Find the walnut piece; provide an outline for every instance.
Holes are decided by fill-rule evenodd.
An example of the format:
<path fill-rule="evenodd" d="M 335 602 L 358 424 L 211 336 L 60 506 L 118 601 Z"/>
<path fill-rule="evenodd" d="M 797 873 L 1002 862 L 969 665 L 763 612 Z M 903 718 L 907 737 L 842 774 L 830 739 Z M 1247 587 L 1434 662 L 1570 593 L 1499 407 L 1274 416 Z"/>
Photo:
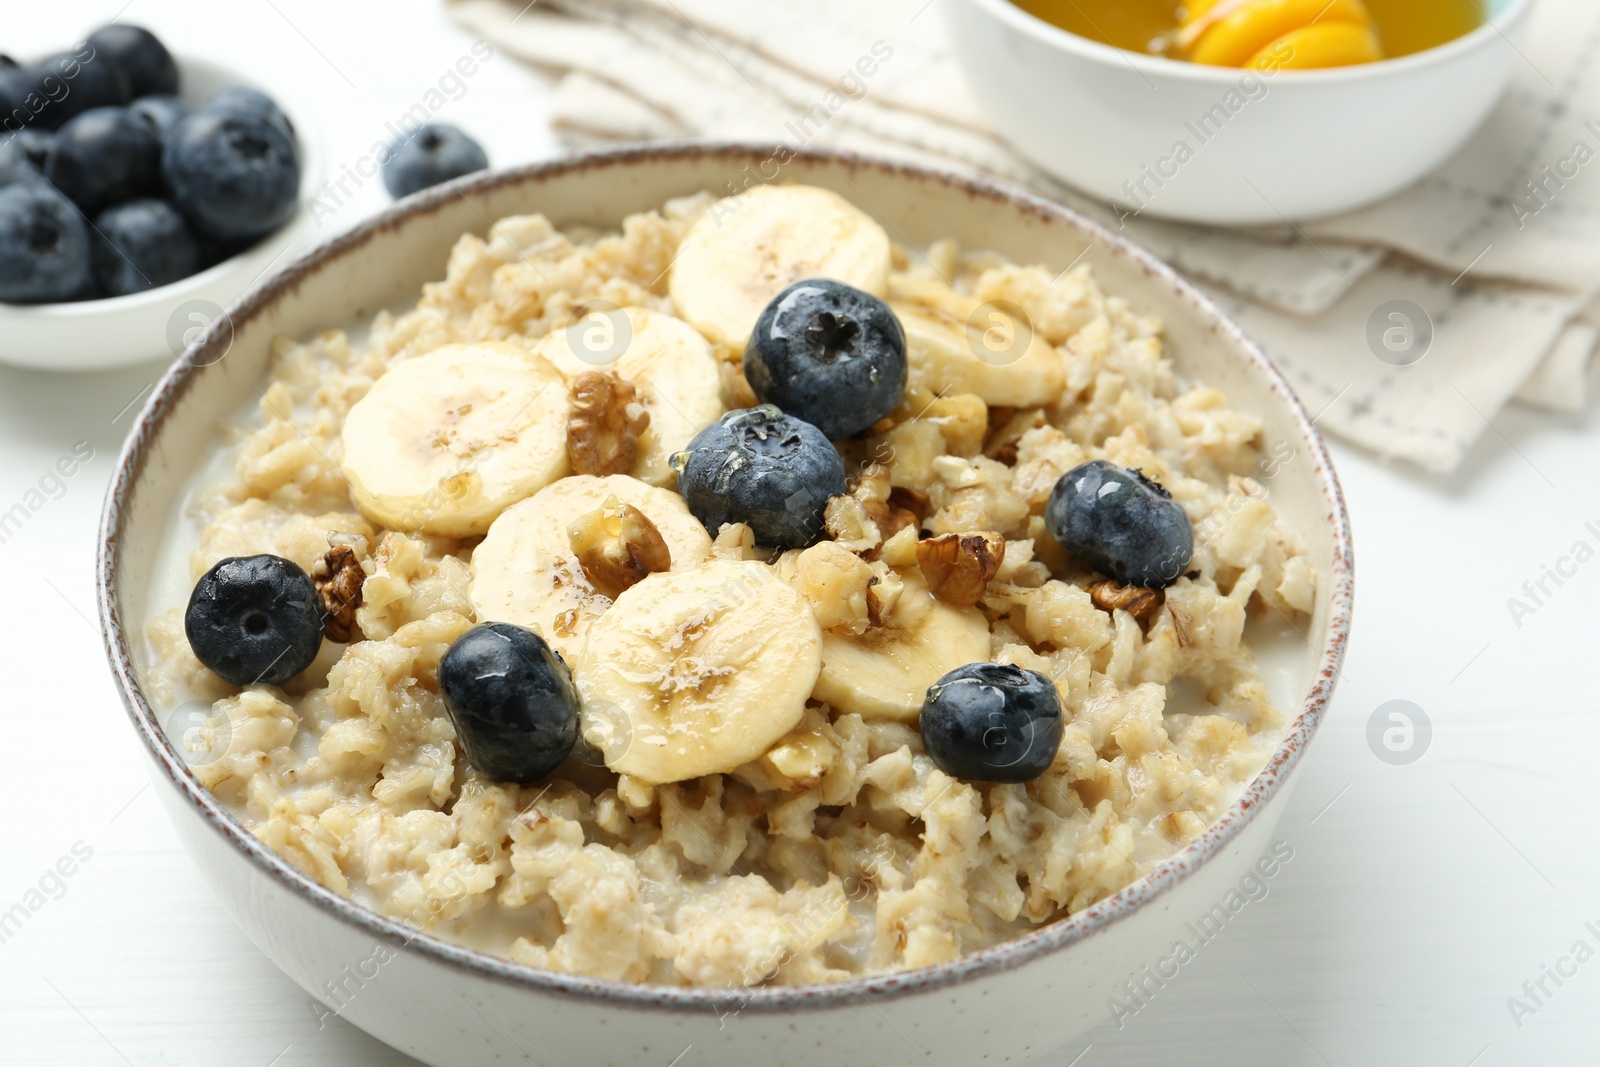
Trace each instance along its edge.
<path fill-rule="evenodd" d="M 901 491 L 891 489 L 889 468 L 881 463 L 869 462 L 855 475 L 853 488 L 848 495 L 830 498 L 825 511 L 825 524 L 829 537 L 849 550 L 871 559 L 884 542 L 906 527 L 918 527 L 919 517 L 900 504 L 890 502 L 893 494 Z"/>
<path fill-rule="evenodd" d="M 573 473 L 598 476 L 631 471 L 637 459 L 639 438 L 649 426 L 649 414 L 637 400 L 637 393 L 633 384 L 615 375 L 592 371 L 577 376 L 572 385 L 572 406 L 567 428 L 567 450 Z"/>
<path fill-rule="evenodd" d="M 890 504 L 885 501 L 869 500 L 864 505 L 869 516 L 879 528 L 884 540 L 888 540 L 902 529 L 909 527 L 919 527 L 919 520 L 915 513 L 903 508 Z"/>
<path fill-rule="evenodd" d="M 1087 589 L 1096 608 L 1111 613 L 1118 609 L 1124 610 L 1140 622 L 1147 622 L 1164 604 L 1164 596 L 1161 592 L 1146 588 L 1119 584 L 1113 580 L 1107 579 L 1090 584 Z"/>
<path fill-rule="evenodd" d="M 920 541 L 917 545 L 917 559 L 930 590 L 936 598 L 952 606 L 969 607 L 979 603 L 990 580 L 994 578 L 1004 558 L 1005 542 L 1001 535 L 990 533 L 947 534 Z"/>
<path fill-rule="evenodd" d="M 900 575 L 880 561 L 872 564 L 873 577 L 869 580 L 866 595 L 869 625 L 875 629 L 887 626 L 903 594 L 904 583 Z"/>
<path fill-rule="evenodd" d="M 822 630 L 859 636 L 867 630 L 869 623 L 868 587 L 875 574 L 866 561 L 836 542 L 823 541 L 800 552 L 794 559 L 795 573 L 790 582 L 809 602 Z"/>
<path fill-rule="evenodd" d="M 598 591 L 613 599 L 651 573 L 669 570 L 671 563 L 669 549 L 656 526 L 637 508 L 610 495 L 601 507 L 580 516 L 568 526 L 569 543 L 586 576 Z"/>
<path fill-rule="evenodd" d="M 337 643 L 350 643 L 357 633 L 356 613 L 361 604 L 365 573 L 354 550 L 345 545 L 334 545 L 313 568 L 312 577 L 324 615 L 324 634 L 328 639 Z"/>
<path fill-rule="evenodd" d="M 882 543 L 883 535 L 869 512 L 868 505 L 855 495 L 831 497 L 824 508 L 825 529 L 832 541 L 853 552 L 866 554 L 873 551 Z"/>

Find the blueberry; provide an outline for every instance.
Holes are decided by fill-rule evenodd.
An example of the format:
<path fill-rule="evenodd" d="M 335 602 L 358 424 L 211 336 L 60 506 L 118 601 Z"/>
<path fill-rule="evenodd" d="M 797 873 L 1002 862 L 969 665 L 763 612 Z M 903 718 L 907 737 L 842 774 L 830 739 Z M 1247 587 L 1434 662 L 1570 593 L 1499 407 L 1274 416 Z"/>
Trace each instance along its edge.
<path fill-rule="evenodd" d="M 384 183 L 391 196 L 398 199 L 429 187 L 487 168 L 488 160 L 485 152 L 475 141 L 459 129 L 447 124 L 427 124 L 390 144 L 383 168 Z"/>
<path fill-rule="evenodd" d="M 174 95 L 179 89 L 179 72 L 176 62 L 160 40 L 147 29 L 124 23 L 112 23 L 97 30 L 88 37 L 86 43 L 95 50 L 96 58 L 109 62 L 121 72 L 127 83 L 130 96 L 135 98 L 155 94 Z"/>
<path fill-rule="evenodd" d="M 90 247 L 88 227 L 81 213 L 68 200 L 42 181 L 24 181 L 0 187 L 0 303 L 43 303 L 75 299 L 90 283 Z"/>
<path fill-rule="evenodd" d="M 34 122 L 34 111 L 27 106 L 27 97 L 31 83 L 27 69 L 13 66 L 0 66 L 0 136 L 9 135 L 28 127 Z"/>
<path fill-rule="evenodd" d="M 309 667 L 321 648 L 324 614 L 312 579 L 295 562 L 273 555 L 225 558 L 209 570 L 194 587 L 185 615 L 185 633 L 198 660 L 229 684 L 242 687 L 258 684 L 279 685 Z"/>
<path fill-rule="evenodd" d="M 189 105 L 176 96 L 164 95 L 150 95 L 135 100 L 129 106 L 129 110 L 146 122 L 159 137 L 164 139 L 180 120 L 190 112 Z"/>
<path fill-rule="evenodd" d="M 475 626 L 452 644 L 439 663 L 438 684 L 469 761 L 481 773 L 494 780 L 528 783 L 548 775 L 568 756 L 577 741 L 579 700 L 568 670 L 560 656 L 533 630 L 507 623 L 493 622 Z"/>
<path fill-rule="evenodd" d="M 86 276 L 83 283 L 70 294 L 63 298 L 63 302 L 76 302 L 99 299 L 106 295 L 101 288 L 92 271 L 93 255 L 93 243 L 91 239 L 91 270 Z"/>
<path fill-rule="evenodd" d="M 269 120 L 276 126 L 292 141 L 295 136 L 293 125 L 286 114 L 274 100 L 266 94 L 256 89 L 240 86 L 232 86 L 220 90 L 207 100 L 201 109 L 218 114 L 252 114 Z"/>
<path fill-rule="evenodd" d="M 14 181 L 40 178 L 44 175 L 47 161 L 54 144 L 54 133 L 40 129 L 25 128 L 4 136 L 0 143 L 0 186 Z"/>
<path fill-rule="evenodd" d="M 1186 571 L 1193 554 L 1193 527 L 1186 513 L 1164 488 L 1136 471 L 1130 471 L 1099 459 L 1082 465 L 1063 475 L 1054 486 L 1045 510 L 1046 526 L 1054 539 L 1080 561 L 1123 584 L 1155 589 L 1167 587 Z"/>
<path fill-rule="evenodd" d="M 1039 673 L 1004 664 L 974 663 L 952 670 L 929 688 L 921 711 L 920 732 L 928 754 L 939 768 L 951 776 L 972 780 L 1009 783 L 1026 782 L 1039 776 L 1051 765 L 1061 742 L 1064 725 L 1058 690 L 1050 680 Z"/>
<path fill-rule="evenodd" d="M 46 166 L 46 178 L 90 216 L 111 204 L 159 192 L 161 146 L 159 138 L 149 125 L 127 108 L 109 107 L 88 110 L 60 128 Z"/>
<path fill-rule="evenodd" d="M 829 498 L 846 493 L 845 467 L 839 453 L 817 427 L 785 414 L 772 404 L 731 412 L 695 436 L 670 462 L 678 473 L 679 489 L 690 509 L 714 536 L 724 524 L 744 522 L 750 526 L 758 544 L 771 547 L 804 548 L 822 539 L 824 532 L 824 510 Z"/>
<path fill-rule="evenodd" d="M 201 263 L 199 269 L 203 270 L 232 258 L 249 249 L 255 242 L 251 240 L 220 240 L 196 233 L 201 252 Z"/>
<path fill-rule="evenodd" d="M 279 227 L 293 215 L 298 199 L 300 163 L 294 141 L 268 117 L 243 111 L 221 112 L 201 109 L 180 120 L 164 145 L 161 167 L 171 199 L 183 211 L 197 234 L 223 241 L 257 238 Z"/>
<path fill-rule="evenodd" d="M 132 98 L 127 82 L 120 70 L 85 43 L 77 52 L 62 53 L 27 68 L 23 87 L 29 98 L 27 105 L 30 109 L 38 108 L 33 121 L 50 129 L 57 129 L 78 115 L 95 108 L 122 106 Z"/>
<path fill-rule="evenodd" d="M 153 199 L 140 199 L 109 207 L 95 221 L 95 233 L 92 249 L 92 266 L 97 281 L 107 296 L 120 296 L 168 284 L 197 273 L 203 261 L 202 249 L 181 214 L 167 202 Z"/>
<path fill-rule="evenodd" d="M 756 397 L 818 427 L 829 439 L 843 439 L 865 430 L 897 408 L 905 389 L 908 372 L 905 336 L 898 319 L 884 302 L 873 295 L 832 280 L 814 279 L 791 284 L 768 304 L 758 319 L 743 356 L 743 370 Z"/>

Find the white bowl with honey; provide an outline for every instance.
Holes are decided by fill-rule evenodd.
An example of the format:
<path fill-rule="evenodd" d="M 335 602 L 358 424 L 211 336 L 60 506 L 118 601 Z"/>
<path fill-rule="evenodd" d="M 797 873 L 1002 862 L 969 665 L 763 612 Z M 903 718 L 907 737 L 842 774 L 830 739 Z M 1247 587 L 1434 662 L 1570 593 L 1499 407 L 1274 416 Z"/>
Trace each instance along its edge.
<path fill-rule="evenodd" d="M 1450 157 L 1476 131 L 1504 92 L 1533 8 L 1531 0 L 1478 0 L 1190 0 L 946 0 L 945 13 L 952 40 L 975 92 L 998 129 L 1024 155 L 1067 182 L 1130 214 L 1217 224 L 1261 224 L 1333 215 L 1372 203 L 1411 185 Z"/>

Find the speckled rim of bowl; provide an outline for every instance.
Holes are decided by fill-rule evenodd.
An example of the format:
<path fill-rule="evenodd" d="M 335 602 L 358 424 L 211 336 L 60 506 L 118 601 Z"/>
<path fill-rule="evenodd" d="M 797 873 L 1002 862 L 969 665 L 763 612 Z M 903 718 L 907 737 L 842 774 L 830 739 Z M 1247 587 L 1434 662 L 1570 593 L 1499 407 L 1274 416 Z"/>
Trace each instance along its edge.
<path fill-rule="evenodd" d="M 969 0 L 972 4 L 987 9 L 990 15 L 1045 43 L 1094 60 L 1132 69 L 1141 74 L 1223 86 L 1234 86 L 1246 71 L 1239 68 L 1210 66 L 1132 51 L 1074 34 L 1020 8 L 1011 0 Z M 1487 37 L 1504 35 L 1529 15 L 1536 0 L 1507 0 L 1503 10 L 1485 18 L 1483 24 L 1463 35 L 1438 46 L 1404 56 L 1366 64 L 1309 70 L 1280 70 L 1274 77 L 1289 77 L 1296 83 L 1324 83 L 1374 79 L 1448 61 L 1458 53 L 1474 49 Z"/>
<path fill-rule="evenodd" d="M 1349 522 L 1343 495 L 1324 442 L 1288 383 L 1254 343 L 1205 296 L 1153 255 L 1067 209 L 1015 188 L 931 167 L 887 161 L 851 153 L 783 148 L 799 160 L 934 182 L 1076 231 L 1138 267 L 1152 282 L 1169 288 L 1251 363 L 1289 408 L 1315 466 L 1335 546 L 1328 564 L 1333 583 L 1328 633 L 1313 684 L 1279 748 L 1237 800 L 1189 846 L 1130 885 L 1081 912 L 1011 940 L 940 965 L 822 985 L 718 989 L 666 987 L 583 977 L 538 969 L 438 939 L 341 897 L 297 870 L 239 824 L 197 780 L 167 738 L 134 673 L 129 637 L 117 599 L 121 536 L 129 501 L 166 416 L 205 367 L 204 348 L 231 340 L 213 325 L 189 351 L 199 359 L 176 361 L 154 389 L 118 459 L 102 514 L 96 576 L 98 609 L 109 662 L 131 721 L 160 769 L 215 830 L 234 843 L 262 872 L 330 914 L 380 940 L 475 975 L 538 993 L 590 998 L 631 1008 L 774 1012 L 843 1007 L 864 998 L 883 999 L 925 993 L 1019 966 L 1073 945 L 1136 911 L 1175 887 L 1229 844 L 1283 785 L 1325 716 L 1348 643 L 1353 596 L 1353 560 Z M 586 171 L 645 166 L 664 160 L 715 158 L 737 164 L 772 158 L 778 146 L 731 142 L 685 141 L 631 145 L 579 153 L 565 159 L 484 174 L 417 194 L 311 250 L 240 298 L 219 321 L 241 324 L 263 313 L 277 298 L 314 279 L 316 270 L 357 250 L 372 238 L 465 195 Z"/>

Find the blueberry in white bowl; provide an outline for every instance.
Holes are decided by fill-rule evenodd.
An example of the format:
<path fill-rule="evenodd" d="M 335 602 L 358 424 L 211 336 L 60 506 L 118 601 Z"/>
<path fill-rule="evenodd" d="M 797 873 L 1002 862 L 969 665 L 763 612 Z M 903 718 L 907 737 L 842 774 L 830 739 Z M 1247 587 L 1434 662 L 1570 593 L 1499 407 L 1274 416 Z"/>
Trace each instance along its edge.
<path fill-rule="evenodd" d="M 184 617 L 185 634 L 197 659 L 232 686 L 279 685 L 309 667 L 320 649 L 324 630 L 324 612 L 311 576 L 292 561 L 270 554 L 222 559 L 201 578 L 193 590 Z"/>
<path fill-rule="evenodd" d="M 250 114 L 266 119 L 279 128 L 284 134 L 292 139 L 294 135 L 293 124 L 281 107 L 268 94 L 247 86 L 229 86 L 219 91 L 206 101 L 201 109 L 220 114 Z"/>
<path fill-rule="evenodd" d="M 579 699 L 566 664 L 539 634 L 527 628 L 501 621 L 474 626 L 452 644 L 440 661 L 437 682 L 468 759 L 484 775 L 494 780 L 527 783 L 545 777 L 565 760 L 578 740 Z"/>
<path fill-rule="evenodd" d="M 25 127 L 0 140 L 0 186 L 24 179 L 38 179 L 44 177 L 46 165 L 55 142 L 55 134 L 50 131 L 31 127 Z"/>
<path fill-rule="evenodd" d="M 176 208 L 166 201 L 155 199 L 141 199 L 118 204 L 105 210 L 95 219 L 92 250 L 92 268 L 100 289 L 106 296 L 121 296 L 169 284 L 193 274 L 201 268 L 205 255 L 200 243 Z"/>
<path fill-rule="evenodd" d="M 839 452 L 818 428 L 767 404 L 755 408 L 733 411 L 699 433 L 670 461 L 678 474 L 678 487 L 691 511 L 714 536 L 725 524 L 748 523 L 759 545 L 778 548 L 805 548 L 824 536 L 824 510 L 829 499 L 846 492 L 846 472 Z"/>
<path fill-rule="evenodd" d="M 27 124 L 32 117 L 26 105 L 27 86 L 29 81 L 26 71 L 9 56 L 0 56 L 0 116 L 10 116 L 14 121 L 6 129 L 28 128 Z"/>
<path fill-rule="evenodd" d="M 299 157 L 294 140 L 271 116 L 255 112 L 203 108 L 181 119 L 165 142 L 161 162 L 163 178 L 172 199 L 199 234 L 224 241 L 256 239 L 280 227 L 297 208 L 300 179 Z"/>
<path fill-rule="evenodd" d="M 90 286 L 90 240 L 87 226 L 80 212 L 63 196 L 43 181 L 18 181 L 0 188 L 0 302 L 30 304 L 70 300 Z"/>
<path fill-rule="evenodd" d="M 1123 584 L 1152 589 L 1165 588 L 1186 572 L 1194 552 L 1193 526 L 1186 513 L 1165 488 L 1136 470 L 1127 470 L 1101 459 L 1075 467 L 1056 482 L 1046 505 L 1045 518 L 1048 531 L 1061 546 L 1085 564 Z"/>
<path fill-rule="evenodd" d="M 93 32 L 86 40 L 96 60 L 106 62 L 117 68 L 123 77 L 130 98 L 176 94 L 179 88 L 180 74 L 176 61 L 156 35 L 141 27 L 125 23 L 111 23 Z"/>
<path fill-rule="evenodd" d="M 1006 664 L 972 663 L 947 673 L 928 689 L 920 715 L 920 732 L 929 756 L 947 774 L 968 780 L 1016 783 L 1031 781 L 1049 768 L 1060 745 L 1064 728 L 1059 692 L 1050 680 L 1037 672 Z"/>
<path fill-rule="evenodd" d="M 44 173 L 51 183 L 90 217 L 106 206 L 134 198 L 153 195 L 161 190 L 161 137 L 139 116 L 126 107 L 106 107 L 87 110 L 60 127 L 48 156 Z"/>
<path fill-rule="evenodd" d="M 396 199 L 488 167 L 487 155 L 479 144 L 457 127 L 442 122 L 422 126 L 391 144 L 382 171 L 386 190 Z"/>
<path fill-rule="evenodd" d="M 30 121 L 49 129 L 57 129 L 78 115 L 93 108 L 125 105 L 132 97 L 127 79 L 116 65 L 97 56 L 93 48 L 85 42 L 76 51 L 59 53 L 26 68 L 21 83 L 25 100 L 43 102 Z"/>
<path fill-rule="evenodd" d="M 165 138 L 178 122 L 190 112 L 191 107 L 179 96 L 155 94 L 136 99 L 128 105 L 129 110 L 146 122 L 159 137 Z"/>
<path fill-rule="evenodd" d="M 818 427 L 829 439 L 843 439 L 864 431 L 894 410 L 902 399 L 908 376 L 905 333 L 888 305 L 874 295 L 827 278 L 802 280 L 786 288 L 766 306 L 756 323 L 743 356 L 743 370 L 757 398 Z"/>

